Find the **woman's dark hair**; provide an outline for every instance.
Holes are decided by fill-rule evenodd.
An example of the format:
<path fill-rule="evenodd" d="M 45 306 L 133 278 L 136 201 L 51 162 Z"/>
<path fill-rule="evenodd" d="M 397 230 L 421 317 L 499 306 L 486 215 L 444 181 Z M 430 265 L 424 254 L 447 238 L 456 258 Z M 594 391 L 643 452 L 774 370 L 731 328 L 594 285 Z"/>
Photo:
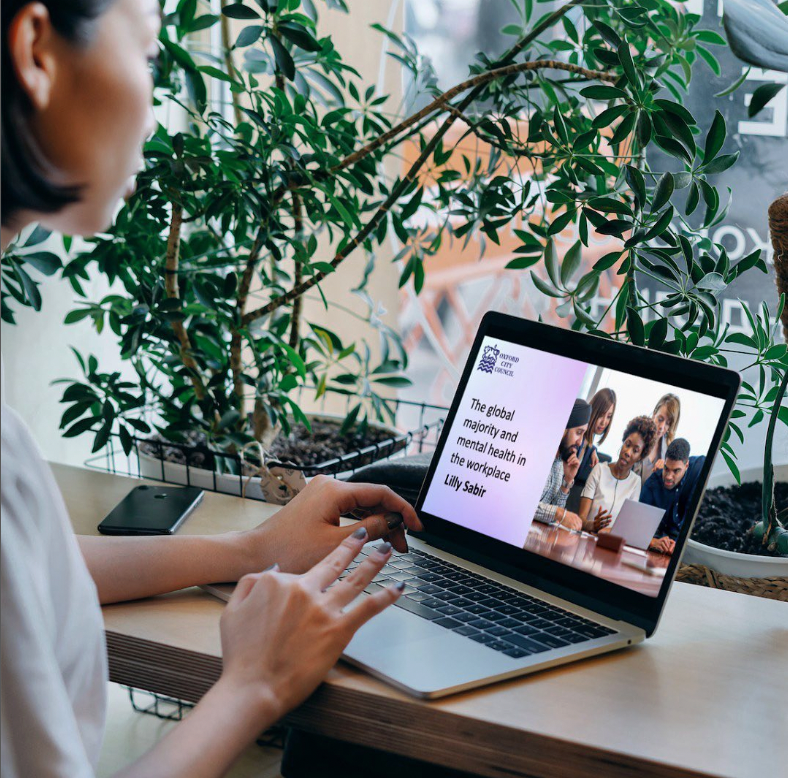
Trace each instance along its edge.
<path fill-rule="evenodd" d="M 606 413 L 611 406 L 615 407 L 617 399 L 614 390 L 607 388 L 603 388 L 596 392 L 590 401 L 591 409 L 591 416 L 585 436 L 586 442 L 590 445 L 594 444 L 594 430 L 598 419 Z M 599 441 L 600 446 L 604 442 L 612 425 L 613 417 L 612 415 L 610 423 L 603 433 Z"/>
<path fill-rule="evenodd" d="M 647 416 L 638 416 L 633 419 L 627 424 L 622 437 L 622 442 L 626 440 L 631 434 L 636 433 L 640 435 L 644 442 L 644 446 L 640 458 L 639 462 L 647 455 L 657 435 L 657 428 L 653 419 Z"/>
<path fill-rule="evenodd" d="M 42 213 L 51 213 L 78 199 L 79 187 L 57 185 L 52 182 L 52 167 L 35 143 L 28 126 L 31 108 L 28 98 L 18 81 L 10 55 L 9 38 L 10 28 L 19 11 L 29 4 L 30 0 L 2 0 L 2 142 L 0 220 L 4 225 L 16 211 L 27 210 Z M 115 0 L 39 0 L 47 9 L 54 29 L 65 39 L 77 45 L 84 44 L 89 40 L 93 23 Z"/>

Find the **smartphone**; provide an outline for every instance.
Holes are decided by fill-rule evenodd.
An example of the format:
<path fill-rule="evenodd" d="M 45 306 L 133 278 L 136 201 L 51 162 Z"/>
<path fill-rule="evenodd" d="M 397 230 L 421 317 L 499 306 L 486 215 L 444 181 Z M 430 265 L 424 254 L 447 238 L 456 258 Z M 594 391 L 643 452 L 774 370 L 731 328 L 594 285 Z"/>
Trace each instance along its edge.
<path fill-rule="evenodd" d="M 202 501 L 204 494 L 203 490 L 195 487 L 166 487 L 142 485 L 133 489 L 110 513 L 98 526 L 98 532 L 108 535 L 155 535 L 172 534 Z"/>

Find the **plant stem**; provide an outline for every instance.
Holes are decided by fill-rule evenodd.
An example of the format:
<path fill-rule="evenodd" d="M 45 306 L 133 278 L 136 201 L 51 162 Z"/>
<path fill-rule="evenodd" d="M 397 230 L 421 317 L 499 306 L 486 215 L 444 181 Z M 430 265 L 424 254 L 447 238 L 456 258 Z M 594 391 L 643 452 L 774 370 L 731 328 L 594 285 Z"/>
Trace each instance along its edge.
<path fill-rule="evenodd" d="M 788 368 L 784 373 L 776 396 L 769 421 L 766 437 L 764 459 L 764 468 L 762 502 L 762 513 L 765 530 L 763 538 L 763 544 L 768 545 L 772 532 L 781 525 L 778 521 L 774 487 L 774 474 L 772 458 L 773 445 L 779 411 L 788 389 Z"/>
<path fill-rule="evenodd" d="M 225 65 L 229 77 L 234 78 L 235 70 L 232 51 L 232 46 L 230 40 L 230 19 L 223 13 L 221 13 L 221 29 L 222 45 L 224 52 Z M 240 102 L 240 94 L 230 89 L 231 98 L 236 126 L 242 122 Z M 221 0 L 221 6 L 222 12 L 228 4 L 228 0 Z"/>
<path fill-rule="evenodd" d="M 297 349 L 299 341 L 299 334 L 302 305 L 302 296 L 298 296 L 293 302 L 292 314 L 290 328 L 289 344 L 293 349 Z M 294 192 L 292 196 L 292 203 L 294 222 L 294 228 L 296 239 L 301 239 L 303 230 L 303 219 L 301 201 L 297 193 Z M 303 269 L 302 263 L 297 260 L 295 261 L 294 282 L 294 287 L 299 286 L 302 282 Z"/>
<path fill-rule="evenodd" d="M 179 255 L 183 209 L 181 203 L 173 202 L 169 233 L 167 241 L 165 275 L 165 289 L 167 297 L 171 299 L 179 299 L 178 277 Z M 199 368 L 192 354 L 192 347 L 188 334 L 182 321 L 177 320 L 170 323 L 180 344 L 180 356 L 184 366 L 188 369 L 198 402 L 205 398 L 205 390 Z"/>

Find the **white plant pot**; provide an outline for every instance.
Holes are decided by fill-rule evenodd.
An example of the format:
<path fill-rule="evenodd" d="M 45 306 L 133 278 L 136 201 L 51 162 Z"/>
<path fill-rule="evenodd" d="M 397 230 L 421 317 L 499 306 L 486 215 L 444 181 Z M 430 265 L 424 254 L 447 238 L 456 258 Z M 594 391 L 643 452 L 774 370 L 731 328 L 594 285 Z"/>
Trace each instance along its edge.
<path fill-rule="evenodd" d="M 221 473 L 215 473 L 211 470 L 177 463 L 164 461 L 161 458 L 139 451 L 139 465 L 141 477 L 177 484 L 189 485 L 208 490 L 238 496 L 243 495 L 250 499 L 266 501 L 260 486 L 260 478 Z M 370 421 L 370 426 L 386 431 L 393 438 L 402 437 L 403 433 L 392 426 Z M 344 417 L 331 414 L 307 414 L 311 421 L 342 421 Z M 341 477 L 350 473 L 352 469 L 331 474 Z M 405 447 L 398 443 L 393 449 L 394 453 Z"/>
<path fill-rule="evenodd" d="M 788 577 L 788 558 L 758 556 L 718 549 L 689 538 L 682 559 L 682 563 L 704 565 L 722 574 L 744 578 L 757 578 Z M 722 473 L 709 479 L 709 488 L 735 485 L 735 480 L 730 473 Z M 741 471 L 741 482 L 754 481 L 763 481 L 763 471 L 757 467 Z M 788 464 L 774 467 L 776 482 L 788 481 Z"/>

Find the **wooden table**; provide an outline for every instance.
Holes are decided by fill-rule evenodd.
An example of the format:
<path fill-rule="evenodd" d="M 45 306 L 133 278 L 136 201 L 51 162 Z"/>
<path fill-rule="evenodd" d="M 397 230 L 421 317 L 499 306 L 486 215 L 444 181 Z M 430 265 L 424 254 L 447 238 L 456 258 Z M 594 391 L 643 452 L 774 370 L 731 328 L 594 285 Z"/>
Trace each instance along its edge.
<path fill-rule="evenodd" d="M 533 521 L 524 546 L 525 549 L 651 596 L 657 595 L 663 582 L 666 570 L 670 562 L 670 557 L 653 551 L 645 551 L 626 544 L 618 552 L 597 546 L 598 536 L 592 533 L 571 531 L 560 525 L 547 525 Z"/>
<path fill-rule="evenodd" d="M 788 610 L 787 604 L 684 584 L 675 584 L 656 636 L 638 647 L 433 702 L 416 700 L 340 662 L 319 690 L 285 722 L 312 732 L 498 778 L 525 776 L 601 778 L 668 776 L 735 776 L 739 778 L 774 778 L 785 773 L 788 756 Z M 198 589 L 103 608 L 112 681 L 192 701 L 198 700 L 220 674 L 221 662 L 218 620 L 224 605 Z M 53 468 L 78 533 L 94 534 L 97 523 L 137 482 L 132 479 L 55 464 Z M 182 527 L 184 533 L 211 533 L 251 527 L 274 512 L 273 506 L 207 493 L 204 503 Z"/>

